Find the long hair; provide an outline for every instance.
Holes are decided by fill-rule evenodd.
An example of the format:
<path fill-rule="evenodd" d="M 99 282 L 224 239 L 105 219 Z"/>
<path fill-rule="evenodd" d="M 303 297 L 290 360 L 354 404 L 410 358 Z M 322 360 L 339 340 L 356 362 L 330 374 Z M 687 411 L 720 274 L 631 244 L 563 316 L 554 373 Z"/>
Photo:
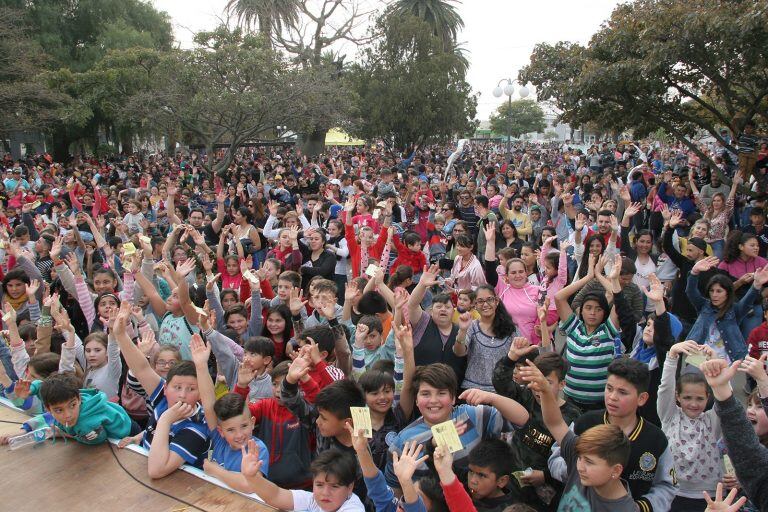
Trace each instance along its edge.
<path fill-rule="evenodd" d="M 725 243 L 724 252 L 724 261 L 730 263 L 736 260 L 740 257 L 741 251 L 740 246 L 752 239 L 757 239 L 756 235 L 748 233 L 744 233 L 738 230 L 734 230 L 729 234 Z"/>
<path fill-rule="evenodd" d="M 720 308 L 717 316 L 720 320 L 731 308 L 735 301 L 735 294 L 733 284 L 729 276 L 719 274 L 712 277 L 707 284 L 707 294 L 709 295 L 711 289 L 714 285 L 718 285 L 725 289 L 727 296 L 726 300 Z"/>
<path fill-rule="evenodd" d="M 580 264 L 578 274 L 578 279 L 586 276 L 588 271 L 590 254 L 589 248 L 590 248 L 592 242 L 595 240 L 599 241 L 601 245 L 601 254 L 605 252 L 606 246 L 605 242 L 602 236 L 597 234 L 593 234 L 587 238 L 584 242 L 584 250 Z"/>
<path fill-rule="evenodd" d="M 492 324 L 493 334 L 498 338 L 505 338 L 514 334 L 516 327 L 511 317 L 507 311 L 506 307 L 501 300 L 497 300 L 496 307 Z M 496 295 L 495 287 L 485 284 L 478 287 L 476 291 L 485 290 L 487 291 L 495 297 Z"/>

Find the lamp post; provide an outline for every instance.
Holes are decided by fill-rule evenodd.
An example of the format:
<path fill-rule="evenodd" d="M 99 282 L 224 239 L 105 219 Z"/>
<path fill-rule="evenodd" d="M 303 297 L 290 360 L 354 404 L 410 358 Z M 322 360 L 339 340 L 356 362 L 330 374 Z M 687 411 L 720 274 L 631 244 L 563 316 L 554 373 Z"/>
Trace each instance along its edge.
<path fill-rule="evenodd" d="M 508 78 L 504 79 L 501 79 L 493 91 L 493 96 L 499 98 L 503 95 L 508 96 L 508 106 L 509 110 L 508 114 L 511 115 L 512 96 L 514 93 L 514 81 Z M 511 116 L 507 121 L 507 133 L 508 137 L 507 144 L 507 153 L 511 154 Z M 529 94 L 528 88 L 523 85 L 518 91 L 519 96 L 522 98 L 526 98 Z M 506 83 L 502 89 L 502 83 Z"/>

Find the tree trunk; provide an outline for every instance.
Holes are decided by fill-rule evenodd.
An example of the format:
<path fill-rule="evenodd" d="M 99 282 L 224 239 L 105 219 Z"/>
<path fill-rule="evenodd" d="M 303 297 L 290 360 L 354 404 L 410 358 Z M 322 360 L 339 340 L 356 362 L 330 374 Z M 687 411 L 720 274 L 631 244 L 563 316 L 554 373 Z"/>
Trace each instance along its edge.
<path fill-rule="evenodd" d="M 133 135 L 126 135 L 121 141 L 123 155 L 129 156 L 134 153 L 133 142 Z"/>
<path fill-rule="evenodd" d="M 325 146 L 325 138 L 327 130 L 323 129 L 316 129 L 311 132 L 305 134 L 302 147 L 302 153 L 312 157 L 323 153 Z"/>
<path fill-rule="evenodd" d="M 57 130 L 54 134 L 52 138 L 53 157 L 54 161 L 64 163 L 68 162 L 70 159 L 70 154 L 69 150 L 71 142 L 71 139 Z"/>

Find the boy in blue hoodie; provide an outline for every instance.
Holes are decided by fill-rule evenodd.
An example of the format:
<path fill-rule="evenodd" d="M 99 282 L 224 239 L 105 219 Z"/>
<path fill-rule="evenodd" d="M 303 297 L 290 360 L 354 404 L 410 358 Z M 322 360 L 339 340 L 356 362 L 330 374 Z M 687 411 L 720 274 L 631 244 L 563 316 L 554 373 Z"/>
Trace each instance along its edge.
<path fill-rule="evenodd" d="M 47 426 L 54 426 L 62 434 L 84 444 L 94 445 L 106 442 L 110 437 L 119 439 L 131 434 L 132 422 L 126 411 L 119 405 L 108 401 L 105 393 L 95 389 L 79 389 L 79 384 L 75 376 L 64 374 L 54 374 L 43 381 L 37 380 L 31 383 L 28 391 L 17 384 L 16 395 L 21 398 L 26 398 L 27 394 L 37 396 L 41 401 L 48 413 L 38 416 L 23 424 L 22 429 L 26 432 Z"/>

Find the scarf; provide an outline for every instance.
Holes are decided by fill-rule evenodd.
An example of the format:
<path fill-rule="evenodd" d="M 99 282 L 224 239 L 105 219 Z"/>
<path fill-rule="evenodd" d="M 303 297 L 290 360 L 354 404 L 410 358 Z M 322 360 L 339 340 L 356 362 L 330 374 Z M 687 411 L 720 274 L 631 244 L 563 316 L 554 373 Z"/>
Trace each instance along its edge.
<path fill-rule="evenodd" d="M 26 292 L 16 299 L 13 299 L 10 295 L 6 294 L 4 300 L 7 302 L 17 311 L 27 302 L 28 298 Z"/>

